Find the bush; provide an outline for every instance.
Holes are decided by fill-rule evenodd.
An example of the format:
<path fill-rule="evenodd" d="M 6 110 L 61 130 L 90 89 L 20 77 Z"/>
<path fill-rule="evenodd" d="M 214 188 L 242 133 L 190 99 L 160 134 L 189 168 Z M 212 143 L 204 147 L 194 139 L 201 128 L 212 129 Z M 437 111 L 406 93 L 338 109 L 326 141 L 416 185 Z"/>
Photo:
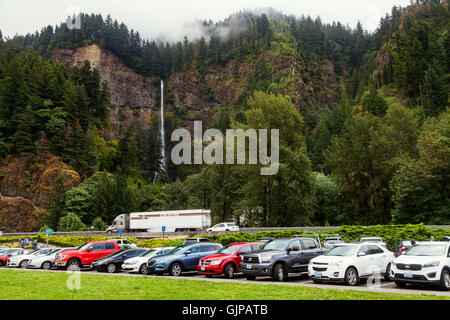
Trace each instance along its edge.
<path fill-rule="evenodd" d="M 78 215 L 72 212 L 68 212 L 66 216 L 62 217 L 59 221 L 58 227 L 58 231 L 82 231 L 87 229 L 86 225 L 83 223 Z"/>
<path fill-rule="evenodd" d="M 107 224 L 100 218 L 98 217 L 94 219 L 92 223 L 93 230 L 98 231 L 102 231 L 106 230 L 107 226 Z"/>

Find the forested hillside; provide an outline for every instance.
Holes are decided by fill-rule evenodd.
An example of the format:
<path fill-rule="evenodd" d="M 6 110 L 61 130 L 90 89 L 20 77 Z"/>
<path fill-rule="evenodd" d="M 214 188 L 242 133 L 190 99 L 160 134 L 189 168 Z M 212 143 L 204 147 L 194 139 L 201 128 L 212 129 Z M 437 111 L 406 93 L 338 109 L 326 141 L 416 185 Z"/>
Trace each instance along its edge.
<path fill-rule="evenodd" d="M 280 226 L 411 223 L 450 224 L 450 113 L 449 108 L 450 32 L 448 1 L 420 1 L 405 8 L 394 7 L 380 22 L 379 28 L 373 33 L 365 32 L 360 23 L 354 29 L 339 23 L 325 24 L 318 18 L 288 16 L 272 11 L 259 15 L 249 12 L 238 13 L 221 22 L 205 21 L 200 27 L 204 37 L 171 43 L 142 39 L 140 34 L 108 16 L 82 14 L 82 30 L 69 30 L 65 24 L 54 27 L 49 26 L 34 34 L 3 39 L 0 32 L 0 212 L 0 224 L 7 230 L 51 228 L 74 231 L 91 226 L 101 230 L 118 214 L 138 210 L 178 209 L 198 207 L 211 208 L 214 222 L 230 220 L 249 226 Z M 280 128 L 280 170 L 276 176 L 261 176 L 256 165 L 175 166 L 171 162 L 162 182 L 154 183 L 154 176 L 160 166 L 159 115 L 152 111 L 146 127 L 129 114 L 136 104 L 105 77 L 104 66 L 68 63 L 77 48 L 89 48 L 96 44 L 104 55 L 113 55 L 143 80 L 139 90 L 149 90 L 153 106 L 159 104 L 159 80 L 166 81 L 166 144 L 170 153 L 170 132 L 179 127 L 192 128 L 193 120 L 204 120 L 204 128 L 276 128 Z M 26 226 L 11 219 L 20 210 L 37 221 Z M 113 112 L 121 125 L 111 124 Z M 65 58 L 55 60 L 55 51 Z"/>

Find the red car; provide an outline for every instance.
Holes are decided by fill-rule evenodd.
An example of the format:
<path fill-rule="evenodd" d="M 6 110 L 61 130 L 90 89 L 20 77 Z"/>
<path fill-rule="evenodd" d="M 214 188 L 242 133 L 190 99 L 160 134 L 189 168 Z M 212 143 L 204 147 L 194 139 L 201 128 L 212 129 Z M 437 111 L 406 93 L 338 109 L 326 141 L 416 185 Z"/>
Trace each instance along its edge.
<path fill-rule="evenodd" d="M 7 264 L 7 260 L 12 256 L 22 255 L 28 253 L 32 251 L 33 250 L 23 249 L 18 248 L 16 249 L 5 249 L 0 255 L 0 266 L 4 266 Z"/>
<path fill-rule="evenodd" d="M 203 274 L 207 277 L 224 274 L 228 278 L 233 278 L 235 273 L 240 271 L 239 267 L 243 255 L 251 251 L 257 250 L 265 243 L 261 242 L 254 242 L 250 243 L 246 242 L 244 243 L 235 243 L 222 247 L 217 253 L 200 259 L 197 269 L 198 269 L 198 273 Z"/>
<path fill-rule="evenodd" d="M 87 267 L 91 265 L 93 261 L 108 255 L 112 253 L 120 250 L 119 246 L 117 241 L 111 240 L 106 241 L 93 241 L 85 243 L 80 246 L 76 249 L 72 250 L 67 250 L 56 254 L 54 262 L 54 267 L 67 268 L 76 268 Z"/>

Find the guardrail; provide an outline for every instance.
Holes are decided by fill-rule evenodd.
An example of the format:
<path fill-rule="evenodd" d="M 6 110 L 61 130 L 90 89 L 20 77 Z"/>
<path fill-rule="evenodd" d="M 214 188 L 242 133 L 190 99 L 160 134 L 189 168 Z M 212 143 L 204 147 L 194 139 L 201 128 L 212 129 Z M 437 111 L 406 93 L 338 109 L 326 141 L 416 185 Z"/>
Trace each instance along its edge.
<path fill-rule="evenodd" d="M 328 231 L 337 229 L 337 226 L 317 226 L 315 227 L 277 227 L 255 228 L 240 228 L 239 231 L 253 234 L 258 232 L 269 231 L 297 230 L 300 231 Z M 119 237 L 118 233 L 107 233 L 104 231 L 80 231 L 78 232 L 53 232 L 52 235 L 63 236 L 115 236 Z M 162 232 L 125 232 L 121 235 L 124 237 L 134 237 L 139 239 L 162 238 Z M 5 237 L 30 236 L 35 236 L 41 234 L 46 236 L 46 232 L 34 232 L 28 233 L 3 233 L 2 236 Z M 164 235 L 167 238 L 188 237 L 192 232 L 165 232 Z M 450 229 L 450 225 L 427 225 L 426 227 L 433 229 L 438 229 L 442 228 L 446 229 Z M 194 232 L 197 235 L 206 234 L 206 230 Z M 207 234 L 222 234 L 227 232 L 210 232 Z"/>

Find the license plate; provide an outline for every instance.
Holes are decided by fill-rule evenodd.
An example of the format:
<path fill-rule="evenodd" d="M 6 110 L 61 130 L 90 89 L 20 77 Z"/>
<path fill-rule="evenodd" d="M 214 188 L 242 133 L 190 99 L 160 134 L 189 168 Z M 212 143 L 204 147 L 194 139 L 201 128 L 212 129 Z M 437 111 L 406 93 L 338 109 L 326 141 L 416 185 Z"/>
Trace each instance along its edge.
<path fill-rule="evenodd" d="M 205 267 L 201 267 L 201 271 L 205 271 Z"/>
<path fill-rule="evenodd" d="M 247 265 L 247 269 L 252 269 L 252 266 L 251 265 Z"/>
<path fill-rule="evenodd" d="M 405 273 L 404 276 L 404 278 L 413 278 L 413 275 L 410 273 Z"/>
<path fill-rule="evenodd" d="M 321 273 L 317 272 L 316 271 L 315 276 L 316 278 L 320 278 L 321 277 Z"/>

